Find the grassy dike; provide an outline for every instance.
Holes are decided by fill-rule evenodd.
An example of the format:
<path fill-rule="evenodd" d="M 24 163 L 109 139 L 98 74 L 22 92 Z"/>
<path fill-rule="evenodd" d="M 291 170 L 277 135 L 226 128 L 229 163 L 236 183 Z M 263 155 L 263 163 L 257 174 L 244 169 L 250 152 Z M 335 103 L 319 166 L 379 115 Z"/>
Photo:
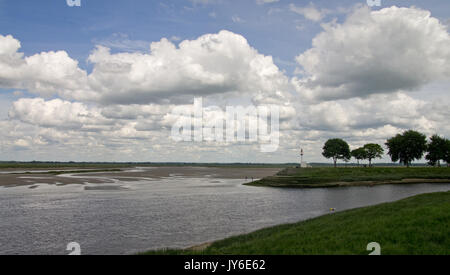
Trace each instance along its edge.
<path fill-rule="evenodd" d="M 319 188 L 328 187 L 351 186 L 390 184 L 434 182 L 450 183 L 450 168 L 446 167 L 439 168 L 431 167 L 414 167 L 410 168 L 396 167 L 383 167 L 361 168 L 356 167 L 346 168 L 337 168 L 328 167 L 324 168 L 287 168 L 281 171 L 276 175 L 246 184 L 252 186 L 284 187 L 295 188 Z"/>
<path fill-rule="evenodd" d="M 336 255 L 357 254 L 366 255 L 370 253 L 366 248 L 369 242 L 378 242 L 381 246 L 381 255 L 398 254 L 414 255 L 419 254 L 439 254 L 450 255 L 450 192 L 436 193 L 419 195 L 395 202 L 338 212 L 293 224 L 282 225 L 264 229 L 249 234 L 233 237 L 215 242 L 203 249 L 171 250 L 152 251 L 142 254 L 151 255 L 199 255 L 203 254 L 208 255 L 230 254 L 237 255 L 283 255 L 287 254 L 298 255 Z"/>

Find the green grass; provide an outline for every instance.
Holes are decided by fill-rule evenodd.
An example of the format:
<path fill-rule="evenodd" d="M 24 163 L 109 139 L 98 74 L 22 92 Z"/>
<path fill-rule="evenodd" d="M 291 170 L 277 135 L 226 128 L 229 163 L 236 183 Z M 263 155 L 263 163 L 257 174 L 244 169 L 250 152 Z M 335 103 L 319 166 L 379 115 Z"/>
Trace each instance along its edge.
<path fill-rule="evenodd" d="M 356 183 L 361 184 L 361 182 L 374 182 L 397 181 L 408 179 L 419 179 L 450 180 L 450 168 L 446 167 L 439 168 L 431 167 L 414 167 L 410 168 L 396 167 L 383 167 L 361 168 L 356 167 L 346 168 L 333 168 L 328 167 L 324 168 L 287 168 L 281 171 L 276 176 L 268 177 L 247 185 L 260 186 L 285 187 L 319 187 L 340 186 L 336 182 Z"/>
<path fill-rule="evenodd" d="M 215 242 L 203 251 L 183 250 L 171 250 L 151 251 L 143 254 L 152 255 L 187 255 L 199 254 L 210 255 L 306 255 L 366 255 L 370 253 L 366 248 L 369 242 L 378 242 L 381 246 L 381 254 L 423 255 L 436 254 L 450 255 L 450 192 L 419 195 L 396 202 L 339 212 L 293 224 L 289 224 L 263 229 L 249 234 L 238 236 Z"/>

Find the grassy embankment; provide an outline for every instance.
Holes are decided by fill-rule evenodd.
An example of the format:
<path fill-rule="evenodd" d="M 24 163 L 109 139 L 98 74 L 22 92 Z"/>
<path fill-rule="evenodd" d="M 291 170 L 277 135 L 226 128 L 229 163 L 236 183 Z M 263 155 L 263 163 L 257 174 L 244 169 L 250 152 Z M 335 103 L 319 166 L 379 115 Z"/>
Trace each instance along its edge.
<path fill-rule="evenodd" d="M 439 182 L 450 183 L 450 168 L 446 167 L 439 168 L 429 167 L 414 167 L 410 168 L 396 167 L 383 167 L 361 168 L 354 167 L 350 168 L 328 168 L 286 168 L 274 176 L 264 178 L 258 181 L 246 184 L 247 185 L 256 186 L 287 187 L 312 188 L 366 185 L 391 184 L 408 183 Z"/>
<path fill-rule="evenodd" d="M 421 254 L 439 254 L 450 255 L 450 192 L 443 193 L 423 194 L 395 202 L 338 212 L 293 224 L 283 225 L 260 230 L 249 234 L 238 236 L 215 242 L 203 250 L 194 249 L 151 251 L 143 254 L 152 255 L 158 255 L 162 254 L 171 255 L 218 255 L 222 254 L 245 255 L 282 255 L 286 254 L 297 255 L 321 255 L 370 254 L 366 249 L 369 242 L 378 242 L 381 247 L 381 254 L 404 254 L 408 255 Z"/>

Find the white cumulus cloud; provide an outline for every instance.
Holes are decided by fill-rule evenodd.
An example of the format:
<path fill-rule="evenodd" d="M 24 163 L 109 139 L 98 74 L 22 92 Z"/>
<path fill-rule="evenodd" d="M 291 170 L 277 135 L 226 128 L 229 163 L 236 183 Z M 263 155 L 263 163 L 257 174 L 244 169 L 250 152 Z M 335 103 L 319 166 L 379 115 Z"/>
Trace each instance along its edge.
<path fill-rule="evenodd" d="M 272 57 L 259 54 L 257 50 L 250 46 L 243 36 L 227 31 L 222 31 L 216 34 L 206 34 L 194 40 L 184 40 L 177 46 L 165 38 L 158 42 L 151 43 L 148 53 L 126 52 L 112 54 L 109 48 L 100 45 L 89 55 L 89 60 L 93 65 L 93 71 L 89 75 L 78 66 L 78 62 L 70 57 L 65 51 L 47 52 L 25 57 L 19 52 L 20 42 L 11 36 L 0 36 L 0 88 L 27 90 L 45 98 L 55 95 L 67 100 L 87 101 L 105 104 L 145 104 L 155 102 L 190 102 L 194 96 L 206 96 L 214 94 L 236 93 L 252 97 L 258 94 L 276 95 L 286 91 L 289 80 L 273 62 Z"/>
<path fill-rule="evenodd" d="M 313 40 L 313 47 L 297 57 L 298 62 L 305 77 L 293 80 L 299 93 L 306 98 L 320 100 L 327 100 L 365 96 L 370 94 L 395 92 L 399 90 L 416 90 L 424 85 L 450 76 L 450 37 L 444 25 L 437 19 L 431 16 L 429 11 L 416 8 L 405 8 L 391 7 L 376 11 L 371 11 L 366 7 L 356 9 L 343 24 L 332 23 L 324 25 L 324 31 L 316 36 Z"/>
<path fill-rule="evenodd" d="M 96 91 L 97 100 L 102 102 L 127 104 L 156 102 L 167 99 L 179 100 L 186 96 L 190 102 L 193 96 L 204 96 L 227 93 L 231 92 L 250 95 L 261 93 L 269 95 L 285 90 L 288 83 L 288 79 L 273 62 L 272 57 L 259 54 L 257 50 L 251 47 L 243 36 L 227 31 L 222 31 L 217 34 L 210 34 L 204 35 L 194 40 L 186 40 L 181 42 L 178 47 L 166 39 L 151 44 L 151 54 L 133 53 L 125 53 L 111 54 L 108 48 L 99 47 L 90 55 L 89 59 L 94 65 L 93 71 L 89 76 L 89 83 L 92 90 Z"/>

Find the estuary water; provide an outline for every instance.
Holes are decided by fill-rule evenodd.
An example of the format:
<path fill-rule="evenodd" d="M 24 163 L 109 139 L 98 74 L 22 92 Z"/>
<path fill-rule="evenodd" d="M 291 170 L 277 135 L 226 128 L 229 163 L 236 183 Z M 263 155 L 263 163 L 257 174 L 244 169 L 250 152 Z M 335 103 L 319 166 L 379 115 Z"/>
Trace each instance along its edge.
<path fill-rule="evenodd" d="M 183 248 L 239 234 L 246 233 L 268 226 L 299 221 L 329 213 L 331 207 L 338 211 L 402 199 L 416 194 L 450 190 L 450 184 L 381 185 L 383 186 L 318 189 L 283 189 L 252 187 L 244 186 L 245 179 L 216 178 L 208 176 L 197 177 L 183 177 L 175 173 L 167 177 L 139 179 L 132 181 L 111 180 L 112 183 L 92 183 L 64 185 L 35 184 L 32 186 L 0 187 L 0 254 L 70 254 L 66 249 L 68 242 L 79 242 L 82 254 L 130 254 L 151 249 L 172 248 Z M 95 173 L 89 177 L 95 178 Z"/>

